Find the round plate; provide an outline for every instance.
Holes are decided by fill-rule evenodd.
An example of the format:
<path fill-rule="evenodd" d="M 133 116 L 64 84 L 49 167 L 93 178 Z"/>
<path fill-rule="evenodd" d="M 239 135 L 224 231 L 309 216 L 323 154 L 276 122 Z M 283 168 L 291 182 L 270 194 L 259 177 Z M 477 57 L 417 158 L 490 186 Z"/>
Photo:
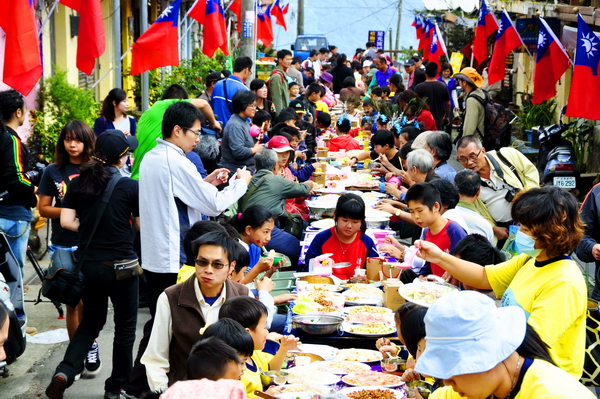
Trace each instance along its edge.
<path fill-rule="evenodd" d="M 375 363 L 380 361 L 384 357 L 380 352 L 375 350 L 361 349 L 356 349 L 352 348 L 350 349 L 340 349 L 335 356 L 335 360 L 358 361 L 364 363 Z"/>
<path fill-rule="evenodd" d="M 287 385 L 284 385 L 284 391 L 279 394 L 275 395 L 277 398 L 286 399 L 306 398 L 308 393 L 313 396 L 308 396 L 308 398 L 312 398 L 316 394 L 324 395 L 328 395 L 331 391 L 331 387 L 314 385 L 310 384 L 291 384 Z"/>
<path fill-rule="evenodd" d="M 365 372 L 351 373 L 341 378 L 343 382 L 349 385 L 357 387 L 368 387 L 387 388 L 396 387 L 404 384 L 400 376 L 371 371 L 363 371 Z"/>
<path fill-rule="evenodd" d="M 359 306 L 345 307 L 344 310 L 345 313 L 393 313 L 393 310 L 389 308 L 372 306 L 367 306 L 369 305 L 363 306 Z"/>
<path fill-rule="evenodd" d="M 382 326 L 387 328 L 386 332 L 376 333 L 371 333 L 355 332 L 350 330 L 363 327 L 367 325 L 347 323 L 349 322 L 342 322 L 342 330 L 347 333 L 354 335 L 368 337 L 383 337 L 392 334 L 396 333 L 396 328 L 389 326 Z M 381 324 L 377 323 L 377 326 L 382 327 Z"/>
<path fill-rule="evenodd" d="M 310 365 L 320 372 L 328 372 L 340 375 L 344 375 L 349 374 L 355 372 L 366 370 L 371 370 L 370 366 L 361 362 L 355 361 L 341 361 L 336 360 L 330 361 L 316 362 Z"/>
<path fill-rule="evenodd" d="M 320 291 L 324 292 L 328 291 L 333 292 L 338 292 L 343 290 L 345 288 L 332 284 L 308 284 L 307 290 L 310 291 Z"/>
<path fill-rule="evenodd" d="M 353 307 L 365 305 L 370 305 L 375 307 L 379 307 L 382 303 L 382 299 L 380 298 L 376 298 L 373 297 L 369 298 L 362 298 L 350 299 L 346 299 L 345 304 L 349 306 L 349 307 Z"/>
<path fill-rule="evenodd" d="M 333 219 L 323 219 L 312 222 L 310 225 L 311 227 L 319 229 L 326 229 L 335 226 L 335 220 Z"/>
<path fill-rule="evenodd" d="M 373 387 L 354 387 L 352 388 L 345 388 L 338 391 L 338 393 L 348 396 L 348 394 L 355 392 L 370 391 L 375 391 L 379 390 L 382 391 L 388 391 L 393 393 L 397 399 L 404 399 L 405 396 L 403 392 L 387 388 Z"/>
<path fill-rule="evenodd" d="M 406 300 L 428 308 L 439 298 L 451 292 L 458 291 L 456 287 L 444 284 L 444 285 L 432 282 L 423 281 L 423 282 L 410 283 L 401 286 L 398 290 L 399 294 Z"/>
<path fill-rule="evenodd" d="M 287 379 L 288 383 L 293 384 L 300 384 L 305 383 L 307 380 L 316 385 L 331 385 L 335 384 L 339 382 L 340 378 L 339 376 L 330 372 L 325 372 L 315 373 L 315 369 L 311 366 L 303 366 L 301 367 L 293 367 L 287 370 L 289 374 Z"/>

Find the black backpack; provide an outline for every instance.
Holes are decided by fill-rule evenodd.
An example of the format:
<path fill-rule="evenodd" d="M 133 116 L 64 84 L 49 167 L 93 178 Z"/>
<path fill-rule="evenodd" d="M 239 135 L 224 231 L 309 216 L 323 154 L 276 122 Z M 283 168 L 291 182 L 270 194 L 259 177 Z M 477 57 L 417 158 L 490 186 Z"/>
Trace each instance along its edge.
<path fill-rule="evenodd" d="M 482 142 L 487 151 L 503 147 L 510 146 L 511 128 L 509 114 L 503 106 L 491 100 L 487 91 L 482 90 L 485 95 L 485 99 L 475 95 L 466 97 L 476 99 L 484 108 L 485 113 L 484 124 L 485 132 L 478 132 L 482 138 Z"/>

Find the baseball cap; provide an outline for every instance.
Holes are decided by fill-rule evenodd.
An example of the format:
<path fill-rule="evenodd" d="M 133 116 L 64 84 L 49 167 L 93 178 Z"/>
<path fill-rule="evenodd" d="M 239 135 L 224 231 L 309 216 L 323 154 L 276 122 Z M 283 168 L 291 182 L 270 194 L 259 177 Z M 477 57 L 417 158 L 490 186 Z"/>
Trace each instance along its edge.
<path fill-rule="evenodd" d="M 95 149 L 104 155 L 106 161 L 115 161 L 127 153 L 135 150 L 138 146 L 138 142 L 136 138 L 130 135 L 126 136 L 121 130 L 113 129 L 108 129 L 99 135 L 96 140 Z"/>
<path fill-rule="evenodd" d="M 482 77 L 474 68 L 470 67 L 466 67 L 461 70 L 460 73 L 454 75 L 454 79 L 460 79 L 464 80 L 477 88 L 482 88 L 484 81 Z"/>
<path fill-rule="evenodd" d="M 425 316 L 426 346 L 416 365 L 415 369 L 418 373 L 442 379 L 448 379 L 458 375 L 478 373 L 488 371 L 509 357 L 522 343 L 525 337 L 527 324 L 524 310 L 516 305 L 497 308 L 495 302 L 490 297 L 475 291 L 461 291 L 447 294 L 439 299 L 430 307 Z"/>
<path fill-rule="evenodd" d="M 404 66 L 411 66 L 415 65 L 415 61 L 411 58 L 411 59 L 406 60 L 403 65 Z"/>
<path fill-rule="evenodd" d="M 288 139 L 283 136 L 280 136 L 276 135 L 269 140 L 268 145 L 270 149 L 272 149 L 277 152 L 280 153 L 288 151 L 293 151 L 293 149 L 290 145 Z"/>
<path fill-rule="evenodd" d="M 307 111 L 304 105 L 301 100 L 295 100 L 290 102 L 289 107 L 293 108 L 296 113 L 306 113 Z"/>
<path fill-rule="evenodd" d="M 370 60 L 365 60 L 363 63 L 363 67 L 371 67 L 372 65 L 372 61 Z"/>
<path fill-rule="evenodd" d="M 205 78 L 206 83 L 212 82 L 214 81 L 218 81 L 224 78 L 224 77 L 221 72 L 213 71 L 207 75 L 206 80 Z"/>

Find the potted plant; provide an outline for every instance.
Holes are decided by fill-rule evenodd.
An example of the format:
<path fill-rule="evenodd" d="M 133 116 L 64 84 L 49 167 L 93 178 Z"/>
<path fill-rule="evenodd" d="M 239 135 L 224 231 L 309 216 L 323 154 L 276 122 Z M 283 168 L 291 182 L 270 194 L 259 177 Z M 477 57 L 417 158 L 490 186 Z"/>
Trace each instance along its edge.
<path fill-rule="evenodd" d="M 520 96 L 522 106 L 520 112 L 518 112 L 518 120 L 522 130 L 527 136 L 527 141 L 532 142 L 536 142 L 538 137 L 533 137 L 532 127 L 541 126 L 548 126 L 556 123 L 557 105 L 556 100 L 553 98 L 545 101 L 539 104 L 532 104 L 532 97 L 530 93 L 520 92 L 516 94 Z"/>

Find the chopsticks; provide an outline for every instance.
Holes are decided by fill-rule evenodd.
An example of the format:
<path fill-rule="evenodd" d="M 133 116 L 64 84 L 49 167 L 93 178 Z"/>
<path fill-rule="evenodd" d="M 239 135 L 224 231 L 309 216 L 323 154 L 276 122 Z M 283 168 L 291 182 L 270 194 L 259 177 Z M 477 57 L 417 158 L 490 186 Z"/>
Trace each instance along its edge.
<path fill-rule="evenodd" d="M 267 399 L 278 399 L 274 396 L 270 395 L 258 390 L 255 390 L 254 394 L 259 397 L 261 397 Z"/>

